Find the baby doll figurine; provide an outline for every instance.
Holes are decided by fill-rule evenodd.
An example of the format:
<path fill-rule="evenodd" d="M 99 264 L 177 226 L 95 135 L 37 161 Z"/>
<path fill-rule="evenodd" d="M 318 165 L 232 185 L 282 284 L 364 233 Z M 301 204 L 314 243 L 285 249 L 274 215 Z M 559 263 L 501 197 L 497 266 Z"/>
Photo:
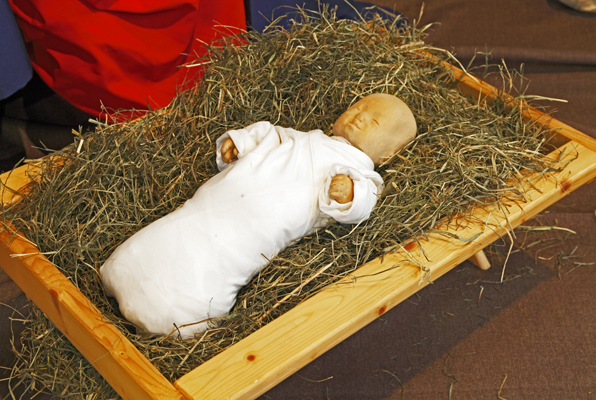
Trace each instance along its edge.
<path fill-rule="evenodd" d="M 242 129 L 228 131 L 218 139 L 216 160 L 220 172 L 200 187 L 192 198 L 180 208 L 142 229 L 119 246 L 99 270 L 107 293 L 116 297 L 122 314 L 137 327 L 137 333 L 147 337 L 174 333 L 185 339 L 203 331 L 217 319 L 228 314 L 234 304 L 239 289 L 245 285 L 281 251 L 296 240 L 325 226 L 333 219 L 341 223 L 358 223 L 368 218 L 376 203 L 383 184 L 381 176 L 373 170 L 416 136 L 416 123 L 410 109 L 394 95 L 374 94 L 360 100 L 341 115 L 334 125 L 331 138 L 319 130 L 303 132 L 259 122 Z"/>

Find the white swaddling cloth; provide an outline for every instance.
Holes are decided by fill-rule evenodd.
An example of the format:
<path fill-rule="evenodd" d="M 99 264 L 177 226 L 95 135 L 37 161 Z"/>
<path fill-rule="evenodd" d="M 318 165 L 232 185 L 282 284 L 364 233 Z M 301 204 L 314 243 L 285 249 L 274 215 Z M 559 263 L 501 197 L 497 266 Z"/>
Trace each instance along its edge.
<path fill-rule="evenodd" d="M 343 223 L 357 223 L 367 218 L 375 205 L 383 182 L 369 157 L 343 139 L 328 137 L 320 129 L 306 133 L 275 126 L 267 122 L 259 122 L 242 129 L 228 131 L 217 140 L 217 164 L 221 172 L 201 186 L 192 198 L 177 210 L 143 228 L 119 246 L 99 270 L 106 292 L 116 297 L 122 314 L 145 335 L 171 334 L 176 328 L 182 338 L 188 338 L 207 328 L 207 322 L 198 322 L 227 315 L 234 304 L 238 291 L 276 255 L 291 243 L 312 231 L 327 225 L 331 218 Z M 347 174 L 354 181 L 354 201 L 341 205 L 329 199 L 328 190 L 331 178 L 337 174 Z M 222 144 L 228 137 L 233 140 L 239 153 L 238 160 L 230 164 L 222 163 L 220 149 Z"/>

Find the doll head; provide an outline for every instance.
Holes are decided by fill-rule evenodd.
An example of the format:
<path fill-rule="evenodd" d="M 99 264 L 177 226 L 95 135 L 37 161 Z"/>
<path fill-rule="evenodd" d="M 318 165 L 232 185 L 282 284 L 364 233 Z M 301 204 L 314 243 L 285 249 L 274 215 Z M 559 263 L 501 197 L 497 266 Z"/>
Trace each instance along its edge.
<path fill-rule="evenodd" d="M 415 137 L 417 128 L 413 114 L 406 104 L 398 98 L 392 95 L 380 93 L 376 93 L 365 97 L 360 100 L 342 114 L 333 125 L 333 135 L 345 138 L 353 145 L 368 155 L 377 166 L 394 154 Z"/>

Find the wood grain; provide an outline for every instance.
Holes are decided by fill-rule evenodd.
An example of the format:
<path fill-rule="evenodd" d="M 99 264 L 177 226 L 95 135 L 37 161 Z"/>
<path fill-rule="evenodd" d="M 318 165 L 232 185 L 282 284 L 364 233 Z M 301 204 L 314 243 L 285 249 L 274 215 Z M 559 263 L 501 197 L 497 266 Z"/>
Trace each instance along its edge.
<path fill-rule="evenodd" d="M 175 382 L 173 387 L 114 326 L 104 319 L 94 306 L 44 256 L 23 254 L 37 254 L 35 247 L 24 238 L 11 238 L 7 232 L 0 233 L 0 265 L 125 399 L 182 399 L 181 391 L 189 399 L 248 399 L 256 397 L 429 283 L 423 279 L 420 266 L 430 269 L 432 279 L 436 279 L 498 238 L 507 234 L 508 228 L 523 222 L 596 176 L 596 140 L 532 108 L 523 111 L 530 119 L 539 119 L 559 132 L 555 144 L 577 151 L 578 157 L 563 172 L 538 181 L 529 202 L 522 204 L 509 204 L 502 209 L 496 206 L 489 210 L 475 210 L 475 220 L 449 232 L 467 239 L 479 233 L 474 241 L 466 242 L 435 233 L 423 245 L 428 261 L 417 248 L 397 253 L 367 264 L 348 277 L 308 300 Z M 39 170 L 39 163 L 33 163 L 0 175 L 2 201 L 5 207 L 19 201 L 21 192 Z M 452 70 L 462 92 L 484 102 L 500 94 L 495 88 L 465 74 L 457 68 L 447 65 Z"/>
<path fill-rule="evenodd" d="M 32 243 L 21 237 L 14 237 L 4 229 L 0 234 L 0 264 L 5 271 L 26 294 L 52 321 L 56 326 L 103 376 L 122 397 L 130 400 L 153 399 L 180 400 L 184 398 L 130 342 L 119 330 L 105 319 L 95 307 L 56 267 L 43 257 Z"/>
<path fill-rule="evenodd" d="M 521 113 L 529 120 L 536 121 L 555 130 L 558 134 L 550 140 L 550 144 L 557 148 L 572 140 L 596 152 L 596 140 L 588 136 L 574 128 L 535 108 L 527 105 L 523 105 Z M 462 93 L 481 102 L 486 102 L 491 103 L 498 97 L 509 103 L 511 107 L 521 107 L 521 102 L 508 94 L 498 90 L 491 85 L 481 80 L 466 73 L 461 69 L 446 62 L 440 62 L 447 68 L 453 70 L 454 80 L 458 82 L 458 87 Z M 427 54 L 428 57 L 435 59 L 433 55 Z"/>
<path fill-rule="evenodd" d="M 23 165 L 0 175 L 0 193 L 2 204 L 6 207 L 16 203 L 22 199 L 21 191 L 31 182 L 31 177 L 29 172 L 37 168 L 31 165 Z"/>
<path fill-rule="evenodd" d="M 253 399 L 284 379 L 327 350 L 331 348 L 428 284 L 419 266 L 429 268 L 432 279 L 436 279 L 500 237 L 507 235 L 508 228 L 517 226 L 596 176 L 596 153 L 574 142 L 566 144 L 568 151 L 577 152 L 578 156 L 563 172 L 535 182 L 527 203 L 506 203 L 475 212 L 475 221 L 462 221 L 462 225 L 445 231 L 461 238 L 471 238 L 478 235 L 473 241 L 467 242 L 442 234 L 431 234 L 428 241 L 422 243 L 425 255 L 419 248 L 400 252 L 373 261 L 361 267 L 354 273 L 309 299 L 175 382 L 175 386 L 190 399 Z"/>

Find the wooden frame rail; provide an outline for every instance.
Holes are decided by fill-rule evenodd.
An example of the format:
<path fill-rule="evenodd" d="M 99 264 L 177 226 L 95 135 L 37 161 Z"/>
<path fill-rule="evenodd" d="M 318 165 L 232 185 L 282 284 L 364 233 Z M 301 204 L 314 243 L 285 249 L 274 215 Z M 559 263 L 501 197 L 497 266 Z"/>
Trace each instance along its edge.
<path fill-rule="evenodd" d="M 473 218 L 449 229 L 445 234 L 431 234 L 423 243 L 424 253 L 418 248 L 402 250 L 366 264 L 347 277 L 332 285 L 171 384 L 130 342 L 117 328 L 110 324 L 81 292 L 24 237 L 15 237 L 6 231 L 0 233 L 0 265 L 9 275 L 95 367 L 123 398 L 131 400 L 148 399 L 253 399 L 264 392 L 428 284 L 420 267 L 428 268 L 432 279 L 436 279 L 528 219 L 596 176 L 596 140 L 534 109 L 525 111 L 528 118 L 541 120 L 546 125 L 558 129 L 557 148 L 551 155 L 556 158 L 562 151 L 577 155 L 562 172 L 536 177 L 526 203 L 507 203 L 474 210 Z M 34 162 L 0 176 L 3 204 L 12 204 L 20 198 L 19 192 L 39 169 Z M 490 99 L 498 95 L 494 88 L 451 66 L 463 92 L 476 98 Z M 475 238 L 466 242 L 455 238 Z"/>

